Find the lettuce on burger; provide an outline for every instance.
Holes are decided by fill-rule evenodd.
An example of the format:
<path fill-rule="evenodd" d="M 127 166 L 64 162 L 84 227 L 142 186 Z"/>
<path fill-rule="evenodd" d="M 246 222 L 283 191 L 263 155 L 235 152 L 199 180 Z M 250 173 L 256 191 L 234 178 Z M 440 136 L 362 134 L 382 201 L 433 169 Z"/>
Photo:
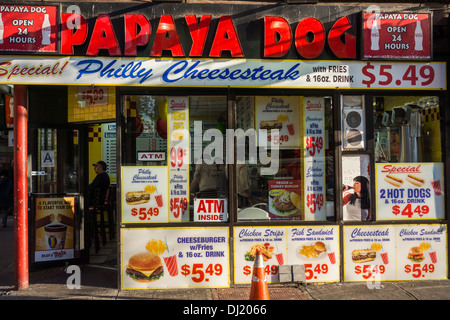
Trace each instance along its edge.
<path fill-rule="evenodd" d="M 131 257 L 127 266 L 126 267 L 126 274 L 131 277 L 134 281 L 141 282 L 149 282 L 157 280 L 164 275 L 164 271 L 163 264 L 160 257 L 153 253 L 147 252 L 139 253 Z"/>
<path fill-rule="evenodd" d="M 425 258 L 423 254 L 423 249 L 417 246 L 415 246 L 410 249 L 410 250 L 407 257 L 408 259 L 414 262 L 420 262 L 424 260 Z"/>

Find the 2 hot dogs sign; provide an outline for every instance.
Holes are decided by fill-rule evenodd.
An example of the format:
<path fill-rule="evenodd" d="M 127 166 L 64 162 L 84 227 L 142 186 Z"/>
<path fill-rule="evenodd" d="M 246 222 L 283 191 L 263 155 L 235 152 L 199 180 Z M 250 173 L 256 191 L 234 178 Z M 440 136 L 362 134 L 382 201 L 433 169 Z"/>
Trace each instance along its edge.
<path fill-rule="evenodd" d="M 376 164 L 377 182 L 376 186 L 377 202 L 377 220 L 402 219 L 443 219 L 444 215 L 444 201 L 443 168 L 443 163 L 404 163 L 400 164 Z"/>

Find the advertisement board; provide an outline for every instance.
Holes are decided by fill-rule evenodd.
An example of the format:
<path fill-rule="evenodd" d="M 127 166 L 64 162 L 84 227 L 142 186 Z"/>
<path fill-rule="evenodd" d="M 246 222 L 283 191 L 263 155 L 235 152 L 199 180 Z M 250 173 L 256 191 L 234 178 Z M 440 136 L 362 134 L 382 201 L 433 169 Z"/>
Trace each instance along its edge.
<path fill-rule="evenodd" d="M 439 219 L 444 219 L 444 194 L 443 163 L 406 163 L 384 164 L 376 164 L 376 180 L 377 206 L 377 220 L 384 220 Z"/>
<path fill-rule="evenodd" d="M 364 13 L 363 18 L 364 32 L 363 30 L 364 40 L 364 58 L 389 59 L 431 59 L 431 28 L 432 24 L 431 14 L 427 13 L 407 12 L 385 12 L 381 13 Z"/>
<path fill-rule="evenodd" d="M 302 123 L 303 159 L 303 170 L 304 174 L 303 181 L 303 189 L 305 192 L 304 206 L 305 220 L 326 220 L 326 205 L 325 166 L 325 137 L 324 118 L 325 107 L 323 98 L 311 97 L 304 97 L 302 110 L 304 123 Z"/>
<path fill-rule="evenodd" d="M 228 228 L 139 228 L 129 229 L 124 227 L 121 231 L 121 268 L 120 272 L 122 289 L 186 288 L 199 287 L 229 287 L 229 240 Z"/>
<path fill-rule="evenodd" d="M 279 265 L 305 265 L 306 282 L 339 281 L 339 232 L 337 226 L 323 226 L 287 227 L 282 227 L 234 227 L 234 277 L 235 283 L 250 283 L 256 250 L 260 249 L 263 256 L 266 279 L 268 283 L 279 283 Z"/>
<path fill-rule="evenodd" d="M 74 225 L 75 203 L 75 197 L 35 197 L 35 247 L 34 260 L 38 262 L 60 260 L 70 259 L 74 258 Z"/>
<path fill-rule="evenodd" d="M 447 279 L 447 229 L 445 225 L 431 224 L 433 225 L 414 225 L 344 226 L 344 281 L 376 281 L 409 280 L 426 280 Z"/>
<path fill-rule="evenodd" d="M 133 166 L 122 166 L 121 178 L 122 184 L 121 192 L 122 206 L 122 223 L 135 223 L 168 222 L 168 170 L 167 166 L 145 166 L 141 167 Z"/>

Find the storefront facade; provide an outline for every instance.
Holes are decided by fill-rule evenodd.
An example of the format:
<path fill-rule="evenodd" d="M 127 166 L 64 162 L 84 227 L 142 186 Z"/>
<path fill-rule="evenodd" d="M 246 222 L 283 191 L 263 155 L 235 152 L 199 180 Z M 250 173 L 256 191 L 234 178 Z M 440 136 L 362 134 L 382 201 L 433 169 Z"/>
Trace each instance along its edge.
<path fill-rule="evenodd" d="M 73 259 L 90 243 L 85 237 L 89 212 L 86 194 L 92 162 L 105 161 L 117 198 L 115 212 L 118 249 L 118 285 L 121 289 L 215 287 L 249 284 L 256 249 L 262 249 L 269 283 L 304 281 L 311 282 L 422 280 L 448 278 L 448 197 L 444 190 L 449 180 L 447 147 L 449 130 L 445 124 L 447 93 L 446 50 L 435 53 L 435 44 L 442 40 L 433 31 L 442 26 L 444 7 L 432 10 L 402 5 L 392 7 L 277 4 L 167 4 L 47 3 L 32 5 L 1 5 L 3 35 L 0 83 L 28 86 L 31 138 L 30 193 L 36 195 L 36 222 L 53 214 L 45 193 L 56 195 L 65 209 L 77 207 L 76 213 L 61 213 L 66 219 L 72 254 L 63 243 L 61 259 Z M 46 237 L 36 228 L 34 247 L 37 261 L 56 252 L 38 241 Z"/>

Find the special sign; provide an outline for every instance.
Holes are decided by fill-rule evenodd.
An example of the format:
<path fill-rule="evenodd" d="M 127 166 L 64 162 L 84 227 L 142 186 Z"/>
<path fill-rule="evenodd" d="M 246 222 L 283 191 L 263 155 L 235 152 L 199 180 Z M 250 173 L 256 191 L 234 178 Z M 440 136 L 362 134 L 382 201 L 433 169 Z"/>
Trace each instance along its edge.
<path fill-rule="evenodd" d="M 376 164 L 376 173 L 377 213 L 377 220 L 403 219 L 443 219 L 444 215 L 444 196 L 443 173 L 443 163 L 400 163 L 398 164 Z"/>

